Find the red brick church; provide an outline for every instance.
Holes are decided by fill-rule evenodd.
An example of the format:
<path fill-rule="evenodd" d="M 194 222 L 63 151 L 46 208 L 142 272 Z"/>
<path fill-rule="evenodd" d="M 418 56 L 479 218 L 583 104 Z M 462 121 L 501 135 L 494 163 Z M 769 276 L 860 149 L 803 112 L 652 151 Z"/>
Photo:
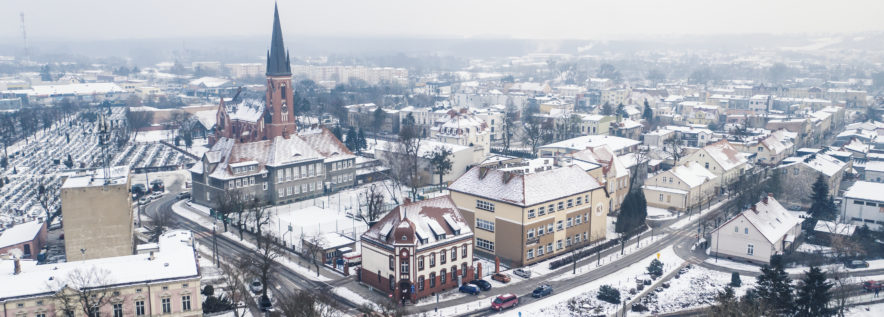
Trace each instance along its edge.
<path fill-rule="evenodd" d="M 226 105 L 222 98 L 216 117 L 217 121 L 215 129 L 213 142 L 223 137 L 232 139 L 238 143 L 242 143 L 273 139 L 277 136 L 282 136 L 286 138 L 297 133 L 297 127 L 291 105 L 293 105 L 291 67 L 288 52 L 285 50 L 278 11 L 275 7 L 271 47 L 267 54 L 266 71 L 266 90 L 264 104 L 246 104 Z"/>

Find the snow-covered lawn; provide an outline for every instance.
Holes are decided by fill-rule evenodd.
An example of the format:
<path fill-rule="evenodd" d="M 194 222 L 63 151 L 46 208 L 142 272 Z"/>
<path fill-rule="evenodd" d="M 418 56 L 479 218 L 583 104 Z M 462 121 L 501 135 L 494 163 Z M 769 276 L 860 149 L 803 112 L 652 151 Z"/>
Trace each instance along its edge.
<path fill-rule="evenodd" d="M 671 219 L 675 217 L 675 215 L 667 210 L 662 208 L 647 206 L 647 218 L 651 220 L 662 220 Z"/>
<path fill-rule="evenodd" d="M 823 254 L 828 256 L 832 256 L 832 248 L 830 247 L 806 243 L 802 243 L 795 251 L 798 252 L 816 254 Z"/>
<path fill-rule="evenodd" d="M 653 312 L 664 313 L 696 308 L 711 304 L 718 292 L 724 289 L 731 281 L 731 274 L 712 270 L 694 265 L 678 278 L 669 279 L 670 287 L 660 292 L 650 292 L 640 301 L 650 310 L 643 315 L 648 315 Z M 742 296 L 749 289 L 754 287 L 756 278 L 741 276 L 742 287 L 734 288 L 737 297 Z"/>
<path fill-rule="evenodd" d="M 730 269 L 738 270 L 751 271 L 760 271 L 760 266 L 747 263 L 743 262 L 732 261 L 725 258 L 718 258 L 717 260 L 713 257 L 705 259 L 705 262 L 712 265 Z"/>
<path fill-rule="evenodd" d="M 884 303 L 875 303 L 877 304 L 865 305 L 860 305 L 851 307 L 846 315 L 853 317 L 880 317 L 884 309 Z"/>
<path fill-rule="evenodd" d="M 622 304 L 612 304 L 598 300 L 596 297 L 599 287 L 603 285 L 610 285 L 620 291 L 621 301 L 625 301 L 629 295 L 628 290 L 636 286 L 635 279 L 647 272 L 647 266 L 658 255 L 654 254 L 630 265 L 614 273 L 572 289 L 551 296 L 524 306 L 513 311 L 523 312 L 530 316 L 582 316 L 594 313 L 601 313 L 610 314 L 620 308 Z M 685 261 L 676 255 L 672 247 L 668 247 L 659 251 L 660 260 L 664 265 L 664 276 L 677 268 Z"/>

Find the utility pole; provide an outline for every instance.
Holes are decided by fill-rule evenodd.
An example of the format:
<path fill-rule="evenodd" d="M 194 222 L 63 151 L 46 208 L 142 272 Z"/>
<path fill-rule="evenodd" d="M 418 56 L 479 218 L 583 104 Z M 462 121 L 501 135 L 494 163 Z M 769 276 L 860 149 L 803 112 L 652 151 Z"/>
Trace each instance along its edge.
<path fill-rule="evenodd" d="M 24 46 L 25 60 L 27 64 L 30 64 L 29 50 L 29 44 L 27 38 L 25 24 L 25 17 L 24 12 L 20 12 L 20 23 L 22 35 L 24 43 Z"/>

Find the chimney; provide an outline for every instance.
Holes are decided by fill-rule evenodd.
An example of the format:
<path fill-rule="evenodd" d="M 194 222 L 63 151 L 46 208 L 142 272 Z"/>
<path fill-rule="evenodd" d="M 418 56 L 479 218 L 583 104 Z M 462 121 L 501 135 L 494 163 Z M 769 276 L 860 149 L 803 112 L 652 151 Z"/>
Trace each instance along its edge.
<path fill-rule="evenodd" d="M 155 260 L 154 250 L 149 252 L 149 256 L 148 260 L 150 261 Z"/>
<path fill-rule="evenodd" d="M 405 198 L 404 200 L 404 204 L 408 204 L 411 203 L 411 199 L 409 198 Z"/>
<path fill-rule="evenodd" d="M 751 210 L 757 214 L 758 214 L 757 208 L 756 205 L 758 204 L 752 204 L 751 206 Z"/>
<path fill-rule="evenodd" d="M 768 196 L 764 196 L 762 199 L 762 204 L 763 202 L 766 206 L 768 203 Z"/>
<path fill-rule="evenodd" d="M 768 197 L 769 197 L 773 198 L 774 196 L 774 194 L 770 192 L 768 193 Z"/>
<path fill-rule="evenodd" d="M 14 275 L 17 275 L 21 273 L 21 267 L 20 260 L 17 256 L 14 260 Z"/>

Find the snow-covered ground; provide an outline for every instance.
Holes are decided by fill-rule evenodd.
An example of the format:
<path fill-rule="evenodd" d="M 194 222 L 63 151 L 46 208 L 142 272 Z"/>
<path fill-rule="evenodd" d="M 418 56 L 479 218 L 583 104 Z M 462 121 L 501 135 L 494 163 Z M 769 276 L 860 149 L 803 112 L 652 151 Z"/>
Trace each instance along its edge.
<path fill-rule="evenodd" d="M 832 248 L 830 247 L 805 243 L 803 243 L 794 251 L 798 252 L 814 254 L 822 254 L 828 256 L 834 256 L 832 253 Z"/>
<path fill-rule="evenodd" d="M 679 277 L 669 280 L 670 286 L 661 292 L 650 292 L 640 301 L 650 310 L 643 315 L 649 315 L 654 312 L 665 313 L 707 306 L 714 301 L 715 295 L 731 283 L 731 274 L 712 270 L 694 265 Z M 749 289 L 754 287 L 756 278 L 741 276 L 742 286 L 733 289 L 738 297 L 743 295 Z"/>
<path fill-rule="evenodd" d="M 747 263 L 729 260 L 725 258 L 718 258 L 717 260 L 713 257 L 705 259 L 706 263 L 728 269 L 740 270 L 749 271 L 759 271 L 761 266 Z"/>
<path fill-rule="evenodd" d="M 662 208 L 647 206 L 647 218 L 650 220 L 662 220 L 671 219 L 675 217 L 675 215 L 667 210 Z"/>
<path fill-rule="evenodd" d="M 712 210 L 716 209 L 726 202 L 728 200 L 723 200 L 715 204 L 714 204 L 709 208 L 704 209 L 700 211 L 699 216 L 696 212 L 686 217 L 683 216 L 682 219 L 669 226 L 674 229 L 679 229 L 683 228 L 687 226 L 698 219 L 699 217 L 708 213 Z"/>
<path fill-rule="evenodd" d="M 161 141 L 174 142 L 174 140 L 177 135 L 177 130 L 156 130 L 152 131 L 139 131 L 135 137 L 135 143 L 153 143 Z"/>
<path fill-rule="evenodd" d="M 860 305 L 849 308 L 849 311 L 844 315 L 854 317 L 880 317 L 884 311 L 884 303 L 875 303 L 877 304 L 864 305 Z"/>

